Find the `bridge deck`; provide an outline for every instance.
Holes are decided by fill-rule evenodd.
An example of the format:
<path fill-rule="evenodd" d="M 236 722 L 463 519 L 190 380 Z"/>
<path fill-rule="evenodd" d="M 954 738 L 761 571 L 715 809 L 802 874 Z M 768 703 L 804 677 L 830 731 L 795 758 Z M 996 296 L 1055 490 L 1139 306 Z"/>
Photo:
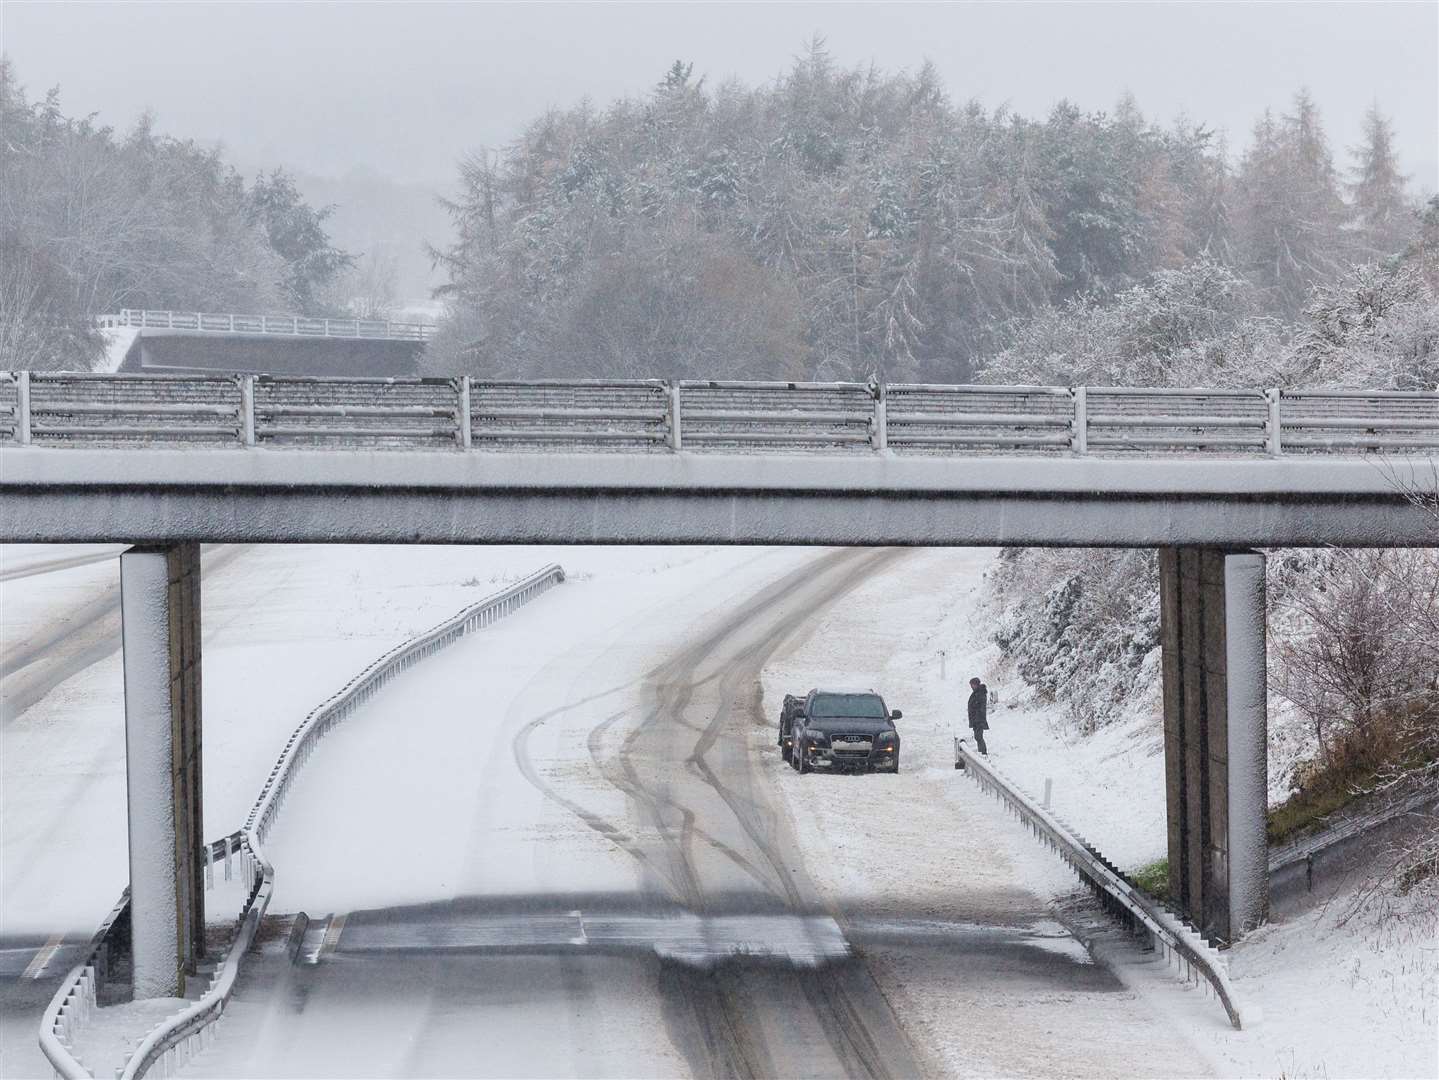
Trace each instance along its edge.
<path fill-rule="evenodd" d="M 1439 545 L 1432 504 L 1439 473 L 1429 455 L 1439 454 L 1439 394 L 1232 390 L 686 382 L 521 383 L 472 379 L 335 379 L 259 376 L 76 375 L 22 372 L 0 378 L 0 484 L 8 509 L 0 539 L 104 542 L 124 540 L 427 542 L 1163 545 Z"/>

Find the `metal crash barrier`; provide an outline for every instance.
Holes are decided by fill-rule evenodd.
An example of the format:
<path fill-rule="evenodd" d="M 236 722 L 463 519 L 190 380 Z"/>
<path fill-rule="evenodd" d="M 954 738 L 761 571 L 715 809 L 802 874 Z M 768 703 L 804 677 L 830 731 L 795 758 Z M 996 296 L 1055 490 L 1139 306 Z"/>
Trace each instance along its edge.
<path fill-rule="evenodd" d="M 402 643 L 378 658 L 307 715 L 285 744 L 242 829 L 208 846 L 205 853 L 206 887 L 213 886 L 217 873 L 229 881 L 236 873 L 246 886 L 246 896 L 231 936 L 201 997 L 154 1027 L 138 1043 L 117 1075 L 124 1080 L 141 1077 L 158 1064 L 165 1076 L 210 1039 L 232 993 L 242 958 L 254 943 L 274 889 L 274 871 L 262 847 L 303 765 L 309 760 L 321 738 L 381 690 L 391 680 L 466 634 L 489 626 L 565 580 L 563 568 L 552 564 L 470 606 L 429 630 Z M 98 1009 L 97 994 L 112 963 L 128 947 L 128 890 L 95 937 L 85 959 L 68 974 L 44 1013 L 39 1038 L 40 1048 L 59 1076 L 68 1080 L 95 1075 L 75 1050 L 77 1035 Z"/>
<path fill-rule="evenodd" d="M 0 372 L 0 447 L 155 446 L 600 453 L 998 455 L 1146 456 L 1212 454 L 1265 457 L 1439 450 L 1439 392 L 1326 391 L 649 380 L 519 382 L 470 377 L 344 378 L 257 375 L 21 372 Z"/>
<path fill-rule="evenodd" d="M 1124 879 L 1120 872 L 1051 811 L 1037 804 L 983 756 L 971 752 L 961 739 L 955 738 L 955 765 L 1010 810 L 1038 839 L 1057 853 L 1092 891 L 1106 911 L 1145 939 L 1176 965 L 1187 981 L 1211 989 L 1225 1010 L 1235 1030 L 1254 1025 L 1260 1019 L 1257 1007 L 1243 1007 L 1231 983 L 1224 958 L 1193 928 Z"/>

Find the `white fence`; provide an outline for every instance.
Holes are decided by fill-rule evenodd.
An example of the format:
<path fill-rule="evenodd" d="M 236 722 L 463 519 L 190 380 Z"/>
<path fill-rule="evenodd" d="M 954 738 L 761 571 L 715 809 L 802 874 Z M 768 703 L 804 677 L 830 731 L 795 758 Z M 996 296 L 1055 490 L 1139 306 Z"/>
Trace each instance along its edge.
<path fill-rule="evenodd" d="M 287 315 L 230 314 L 161 310 L 123 309 L 116 313 L 100 316 L 99 323 L 102 327 L 127 327 L 205 332 L 242 335 L 272 335 L 391 340 L 427 341 L 435 331 L 432 324 L 341 318 L 321 318 Z"/>
<path fill-rule="evenodd" d="M 1143 936 L 1169 960 L 1174 961 L 1186 980 L 1212 989 L 1236 1030 L 1256 1022 L 1259 1016 L 1254 1008 L 1243 1009 L 1229 977 L 1225 960 L 1197 931 L 1128 882 L 1119 871 L 1052 812 L 1034 802 L 984 757 L 972 754 L 960 739 L 955 740 L 956 768 L 961 768 L 985 790 L 995 795 L 1036 837 L 1055 851 L 1094 892 L 1106 910 Z"/>
<path fill-rule="evenodd" d="M 117 1075 L 125 1080 L 140 1077 L 158 1063 L 168 1076 L 180 1062 L 214 1034 L 213 1022 L 219 1020 L 231 995 L 242 957 L 254 942 L 274 888 L 274 873 L 262 847 L 302 766 L 308 761 L 320 739 L 394 678 L 465 634 L 487 627 L 565 580 L 559 565 L 551 565 L 466 608 L 435 627 L 395 647 L 365 668 L 301 722 L 284 746 L 241 830 L 206 848 L 206 886 L 211 885 L 218 866 L 229 881 L 235 864 L 247 885 L 247 898 L 239 914 L 234 933 L 202 997 L 146 1033 Z M 72 1050 L 75 1034 L 95 1011 L 97 989 L 128 928 L 128 891 L 98 934 L 86 959 L 69 973 L 44 1014 L 40 1034 L 40 1047 L 59 1076 L 67 1080 L 94 1075 Z"/>
<path fill-rule="evenodd" d="M 515 382 L 454 378 L 337 379 L 293 376 L 16 373 L 0 373 L 0 446 L 188 446 L 433 449 L 535 452 L 675 453 L 895 453 L 907 455 L 1118 455 L 1211 454 L 1265 456 L 1439 450 L 1439 393 L 891 384 L 619 381 Z"/>

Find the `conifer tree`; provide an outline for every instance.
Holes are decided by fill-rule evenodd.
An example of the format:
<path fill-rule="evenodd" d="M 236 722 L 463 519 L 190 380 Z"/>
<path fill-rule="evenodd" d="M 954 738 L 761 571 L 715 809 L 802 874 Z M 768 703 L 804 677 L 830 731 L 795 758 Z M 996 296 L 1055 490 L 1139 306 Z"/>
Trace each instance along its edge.
<path fill-rule="evenodd" d="M 1341 228 L 1346 211 L 1339 193 L 1338 178 L 1316 106 L 1306 90 L 1294 98 L 1292 109 L 1277 122 L 1268 110 L 1254 128 L 1252 144 L 1242 160 L 1238 180 L 1240 229 L 1246 269 L 1284 315 L 1294 317 L 1303 307 L 1313 286 L 1334 280 L 1343 268 Z"/>
<path fill-rule="evenodd" d="M 1414 234 L 1415 216 L 1406 194 L 1406 178 L 1400 172 L 1393 144 L 1394 136 L 1392 125 L 1375 104 L 1370 107 L 1365 116 L 1362 143 L 1351 150 L 1352 160 L 1350 190 L 1353 216 L 1362 255 L 1383 256 L 1400 251 Z"/>

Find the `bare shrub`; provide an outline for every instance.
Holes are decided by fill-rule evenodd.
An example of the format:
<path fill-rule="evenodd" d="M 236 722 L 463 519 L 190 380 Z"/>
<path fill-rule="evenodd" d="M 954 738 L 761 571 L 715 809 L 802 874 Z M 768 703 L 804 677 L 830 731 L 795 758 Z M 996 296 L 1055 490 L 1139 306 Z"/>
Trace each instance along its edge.
<path fill-rule="evenodd" d="M 1309 799 L 1323 799 L 1327 791 L 1384 792 L 1439 791 L 1439 549 L 1330 552 L 1324 556 L 1325 569 L 1308 589 L 1296 590 L 1286 602 L 1305 629 L 1276 640 L 1275 688 L 1313 724 L 1321 755 L 1293 779 Z M 1439 870 L 1439 839 L 1432 830 L 1421 829 L 1396 842 L 1378 864 L 1371 887 L 1359 891 L 1363 903 L 1392 886 L 1405 891 Z"/>

